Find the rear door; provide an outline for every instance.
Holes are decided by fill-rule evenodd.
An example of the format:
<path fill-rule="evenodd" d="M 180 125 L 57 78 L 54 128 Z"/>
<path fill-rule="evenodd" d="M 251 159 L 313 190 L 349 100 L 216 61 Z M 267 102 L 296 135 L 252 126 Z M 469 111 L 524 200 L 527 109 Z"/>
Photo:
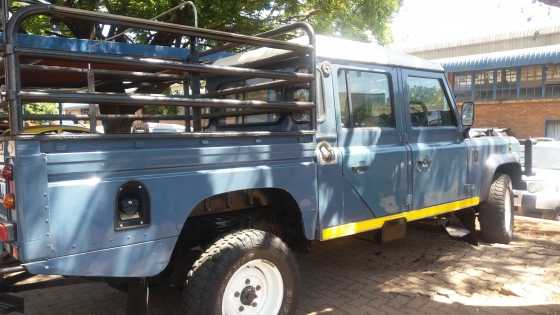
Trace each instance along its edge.
<path fill-rule="evenodd" d="M 397 72 L 394 68 L 382 67 L 361 68 L 357 67 L 338 67 L 336 73 L 337 100 L 340 113 L 338 124 L 338 148 L 342 156 L 342 180 L 346 183 L 343 197 L 345 222 L 352 222 L 395 213 L 407 210 L 407 148 L 403 140 L 404 126 L 401 111 L 397 110 L 395 94 L 397 94 Z"/>
<path fill-rule="evenodd" d="M 407 126 L 407 138 L 411 151 L 410 172 L 411 176 L 412 202 L 411 208 L 416 210 L 460 200 L 467 197 L 466 185 L 467 175 L 467 149 L 458 118 L 457 110 L 452 98 L 443 73 L 408 70 L 402 70 L 402 79 L 405 103 L 403 107 Z"/>

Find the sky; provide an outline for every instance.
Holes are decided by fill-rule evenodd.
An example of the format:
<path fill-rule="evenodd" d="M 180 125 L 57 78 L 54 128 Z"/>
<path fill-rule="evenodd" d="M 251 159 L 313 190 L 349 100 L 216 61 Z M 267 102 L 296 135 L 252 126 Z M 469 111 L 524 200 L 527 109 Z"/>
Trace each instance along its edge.
<path fill-rule="evenodd" d="M 404 0 L 399 12 L 393 17 L 392 24 L 393 43 L 389 46 L 398 49 L 405 50 L 409 48 L 442 43 L 459 41 L 505 33 L 530 30 L 550 26 L 560 26 L 560 8 L 549 6 L 535 0 Z"/>

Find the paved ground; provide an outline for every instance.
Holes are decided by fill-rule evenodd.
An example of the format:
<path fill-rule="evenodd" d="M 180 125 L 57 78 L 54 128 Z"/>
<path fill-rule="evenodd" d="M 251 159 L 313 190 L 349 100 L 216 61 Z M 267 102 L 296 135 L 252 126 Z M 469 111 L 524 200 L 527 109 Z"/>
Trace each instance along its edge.
<path fill-rule="evenodd" d="M 560 223 L 523 219 L 516 222 L 516 241 L 507 246 L 482 244 L 476 247 L 460 241 L 452 240 L 443 232 L 418 228 L 413 229 L 406 240 L 384 245 L 377 244 L 366 237 L 341 239 L 319 244 L 308 254 L 299 257 L 304 283 L 304 291 L 298 312 L 302 314 L 525 314 L 560 314 Z M 124 314 L 125 295 L 101 283 L 88 283 L 26 292 L 26 314 Z M 150 314 L 174 314 L 177 297 L 174 291 L 161 289 L 153 292 Z"/>

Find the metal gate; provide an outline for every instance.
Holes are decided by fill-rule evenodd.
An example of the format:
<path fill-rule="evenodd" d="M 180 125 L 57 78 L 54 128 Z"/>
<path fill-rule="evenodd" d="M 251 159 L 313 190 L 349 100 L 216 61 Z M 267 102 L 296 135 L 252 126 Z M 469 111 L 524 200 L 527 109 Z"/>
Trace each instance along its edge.
<path fill-rule="evenodd" d="M 545 130 L 545 136 L 551 138 L 553 138 L 557 140 L 560 140 L 560 120 L 548 120 L 550 121 L 546 121 Z"/>

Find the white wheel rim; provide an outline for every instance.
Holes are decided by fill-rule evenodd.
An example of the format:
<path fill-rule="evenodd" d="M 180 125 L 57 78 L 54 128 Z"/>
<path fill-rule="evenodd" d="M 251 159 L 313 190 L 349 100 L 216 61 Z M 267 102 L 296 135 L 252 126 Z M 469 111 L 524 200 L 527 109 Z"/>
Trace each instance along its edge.
<path fill-rule="evenodd" d="M 271 315 L 278 314 L 282 305 L 284 293 L 283 279 L 277 267 L 270 261 L 263 259 L 255 259 L 241 266 L 230 278 L 226 286 L 222 300 L 222 315 Z"/>
<path fill-rule="evenodd" d="M 512 208 L 511 195 L 511 191 L 508 189 L 506 189 L 504 204 L 505 227 L 505 228 L 508 234 L 512 233 L 511 232 L 512 226 Z"/>

